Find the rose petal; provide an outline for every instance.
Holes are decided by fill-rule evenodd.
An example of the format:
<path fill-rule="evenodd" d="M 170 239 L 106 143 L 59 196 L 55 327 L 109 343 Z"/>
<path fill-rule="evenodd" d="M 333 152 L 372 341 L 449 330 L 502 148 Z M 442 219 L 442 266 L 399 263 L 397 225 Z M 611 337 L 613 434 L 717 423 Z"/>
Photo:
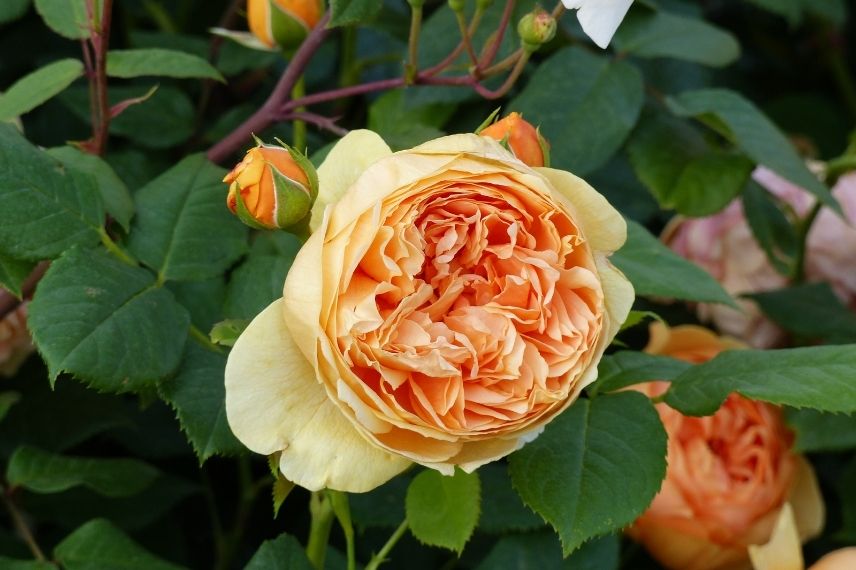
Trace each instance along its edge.
<path fill-rule="evenodd" d="M 385 482 L 408 467 L 409 461 L 387 453 L 365 440 L 351 423 L 329 399 L 324 388 L 315 380 L 315 371 L 298 349 L 285 325 L 282 299 L 270 305 L 254 319 L 238 340 L 229 356 L 226 368 L 226 410 L 229 423 L 236 436 L 249 448 L 257 453 L 268 454 L 281 450 L 280 468 L 286 478 L 309 490 L 318 490 L 325 487 L 347 492 L 366 492 Z"/>
<path fill-rule="evenodd" d="M 372 131 L 362 129 L 351 131 L 337 142 L 330 151 L 324 161 L 318 169 L 319 187 L 319 193 L 312 210 L 312 216 L 310 226 L 313 230 L 318 227 L 324 210 L 327 205 L 334 203 L 348 190 L 366 169 L 370 165 L 378 160 L 391 154 L 391 150 L 381 137 Z"/>
<path fill-rule="evenodd" d="M 621 248 L 627 238 L 626 223 L 620 213 L 607 201 L 605 197 L 580 178 L 564 171 L 548 168 L 536 168 L 535 170 L 546 178 L 558 192 L 563 204 L 569 209 L 575 222 L 580 228 L 591 248 L 596 251 L 614 252 Z"/>
<path fill-rule="evenodd" d="M 819 535 L 823 529 L 825 518 L 825 504 L 813 468 L 804 457 L 800 456 L 797 459 L 796 469 L 794 475 L 794 481 L 788 501 L 793 507 L 795 522 L 801 541 L 805 542 Z"/>
<path fill-rule="evenodd" d="M 765 545 L 750 545 L 748 548 L 750 559 L 755 570 L 803 570 L 803 560 L 800 539 L 791 505 L 787 502 L 781 510 L 770 539 Z"/>
<path fill-rule="evenodd" d="M 633 0 L 562 0 L 567 9 L 578 9 L 577 17 L 585 33 L 601 48 L 606 48 L 631 5 Z"/>

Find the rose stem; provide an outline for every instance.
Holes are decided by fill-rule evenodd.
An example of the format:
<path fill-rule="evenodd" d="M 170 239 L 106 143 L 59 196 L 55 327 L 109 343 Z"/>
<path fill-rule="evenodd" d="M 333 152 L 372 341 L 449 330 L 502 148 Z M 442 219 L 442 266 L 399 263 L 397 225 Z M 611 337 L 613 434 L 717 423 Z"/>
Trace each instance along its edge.
<path fill-rule="evenodd" d="M 404 520 L 394 532 L 378 553 L 377 553 L 365 567 L 365 570 L 376 570 L 385 560 L 388 554 L 408 529 L 408 525 L 407 520 Z"/>
<path fill-rule="evenodd" d="M 312 492 L 310 499 L 310 512 L 311 516 L 310 531 L 305 553 L 316 570 L 323 570 L 334 514 L 330 500 L 323 492 Z"/>

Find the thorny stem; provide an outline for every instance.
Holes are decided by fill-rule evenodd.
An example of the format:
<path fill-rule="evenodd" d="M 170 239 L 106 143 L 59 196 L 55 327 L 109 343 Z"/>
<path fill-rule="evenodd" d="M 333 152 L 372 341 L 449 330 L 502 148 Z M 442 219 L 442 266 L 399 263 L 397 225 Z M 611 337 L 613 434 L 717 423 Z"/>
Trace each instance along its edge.
<path fill-rule="evenodd" d="M 14 501 L 12 488 L 2 488 L 2 498 L 14 526 L 21 538 L 27 545 L 35 559 L 40 562 L 47 562 L 47 558 L 39 546 L 32 532 Z"/>
<path fill-rule="evenodd" d="M 407 519 L 401 523 L 381 549 L 371 560 L 365 567 L 365 570 L 376 570 L 385 560 L 389 553 L 408 529 Z"/>
<path fill-rule="evenodd" d="M 102 155 L 106 147 L 110 122 L 110 108 L 107 89 L 107 79 L 106 68 L 112 13 L 113 0 L 103 0 L 100 22 L 94 0 L 87 0 L 86 4 L 90 27 L 89 50 L 84 40 L 84 60 L 88 76 L 90 80 L 92 123 L 93 135 L 90 144 L 83 145 L 85 149 L 93 154 Z"/>

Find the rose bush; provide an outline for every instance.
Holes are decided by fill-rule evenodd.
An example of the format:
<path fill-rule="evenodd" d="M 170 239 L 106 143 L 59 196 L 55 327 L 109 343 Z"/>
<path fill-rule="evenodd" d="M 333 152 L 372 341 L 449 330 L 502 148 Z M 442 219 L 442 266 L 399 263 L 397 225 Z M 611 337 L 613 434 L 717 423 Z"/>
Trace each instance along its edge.
<path fill-rule="evenodd" d="M 475 135 L 451 135 L 393 155 L 377 134 L 358 130 L 341 139 L 319 170 L 320 192 L 313 210 L 313 233 L 299 253 L 285 283 L 283 297 L 264 310 L 240 336 L 226 366 L 226 404 L 230 426 L 241 441 L 256 453 L 279 453 L 279 468 L 287 478 L 308 489 L 370 490 L 416 462 L 450 475 L 456 465 L 467 471 L 507 455 L 538 435 L 543 426 L 571 403 L 596 376 L 597 363 L 629 311 L 634 296 L 630 284 L 606 259 L 625 241 L 625 222 L 603 197 L 577 177 L 558 170 L 528 168 L 492 139 Z"/>
<path fill-rule="evenodd" d="M 668 569 L 711 570 L 749 568 L 749 546 L 768 542 L 783 506 L 792 505 L 799 535 L 804 541 L 820 533 L 824 520 L 824 507 L 812 468 L 806 460 L 790 451 L 794 437 L 784 423 L 780 408 L 732 394 L 714 415 L 700 418 L 685 416 L 665 404 L 657 404 L 657 410 L 669 436 L 667 476 L 648 510 L 631 527 L 629 534 L 644 545 L 652 555 Z M 695 325 L 686 325 L 670 328 L 656 322 L 651 328 L 651 338 L 645 352 L 697 363 L 708 361 L 722 351 L 741 348 L 741 344 Z M 639 385 L 635 388 L 654 398 L 669 386 L 662 381 Z"/>

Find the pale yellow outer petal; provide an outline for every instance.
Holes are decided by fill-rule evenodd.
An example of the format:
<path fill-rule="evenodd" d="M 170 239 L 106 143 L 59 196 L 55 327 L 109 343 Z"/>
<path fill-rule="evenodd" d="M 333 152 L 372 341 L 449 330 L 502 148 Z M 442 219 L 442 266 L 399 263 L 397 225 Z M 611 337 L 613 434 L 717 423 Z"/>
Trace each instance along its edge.
<path fill-rule="evenodd" d="M 580 227 L 591 248 L 596 251 L 615 252 L 625 243 L 627 235 L 627 225 L 620 213 L 608 202 L 606 198 L 579 177 L 564 171 L 548 168 L 536 168 L 535 170 L 548 179 L 566 203 L 570 204 L 575 221 Z"/>
<path fill-rule="evenodd" d="M 804 570 L 800 539 L 791 505 L 787 502 L 781 510 L 769 541 L 763 545 L 750 545 L 748 551 L 754 570 Z"/>
<path fill-rule="evenodd" d="M 254 319 L 238 340 L 229 356 L 226 368 L 226 413 L 232 432 L 252 451 L 263 454 L 281 451 L 280 468 L 286 478 L 309 490 L 328 488 L 348 492 L 365 492 L 382 484 L 408 467 L 410 462 L 400 457 L 389 454 L 367 441 L 329 399 L 323 387 L 317 382 L 314 369 L 297 348 L 284 322 L 282 299 L 270 305 Z"/>
<path fill-rule="evenodd" d="M 825 519 L 825 504 L 813 468 L 806 459 L 801 456 L 797 460 L 797 468 L 795 474 L 795 480 L 788 499 L 793 508 L 795 522 L 801 541 L 805 542 L 819 535 L 823 530 Z"/>
<path fill-rule="evenodd" d="M 283 291 L 283 317 L 294 341 L 306 359 L 314 365 L 316 354 L 317 339 L 324 334 L 320 327 L 319 314 L 322 304 L 323 281 L 324 277 L 322 268 L 324 233 L 326 225 L 327 213 L 322 212 L 323 218 L 320 230 L 314 231 L 295 257 L 286 279 Z"/>
<path fill-rule="evenodd" d="M 320 225 L 322 215 L 327 205 L 334 203 L 344 194 L 370 165 L 380 159 L 390 155 L 392 151 L 379 135 L 369 130 L 355 130 L 350 132 L 337 142 L 318 169 L 319 193 L 312 210 L 310 226 L 313 231 Z"/>
<path fill-rule="evenodd" d="M 808 569 L 810 570 L 853 570 L 856 566 L 856 547 L 849 547 L 834 551 L 824 556 Z"/>
<path fill-rule="evenodd" d="M 447 154 L 468 153 L 520 166 L 524 164 L 516 158 L 496 140 L 470 133 L 455 134 L 431 140 L 405 152 L 412 152 L 424 154 Z"/>

